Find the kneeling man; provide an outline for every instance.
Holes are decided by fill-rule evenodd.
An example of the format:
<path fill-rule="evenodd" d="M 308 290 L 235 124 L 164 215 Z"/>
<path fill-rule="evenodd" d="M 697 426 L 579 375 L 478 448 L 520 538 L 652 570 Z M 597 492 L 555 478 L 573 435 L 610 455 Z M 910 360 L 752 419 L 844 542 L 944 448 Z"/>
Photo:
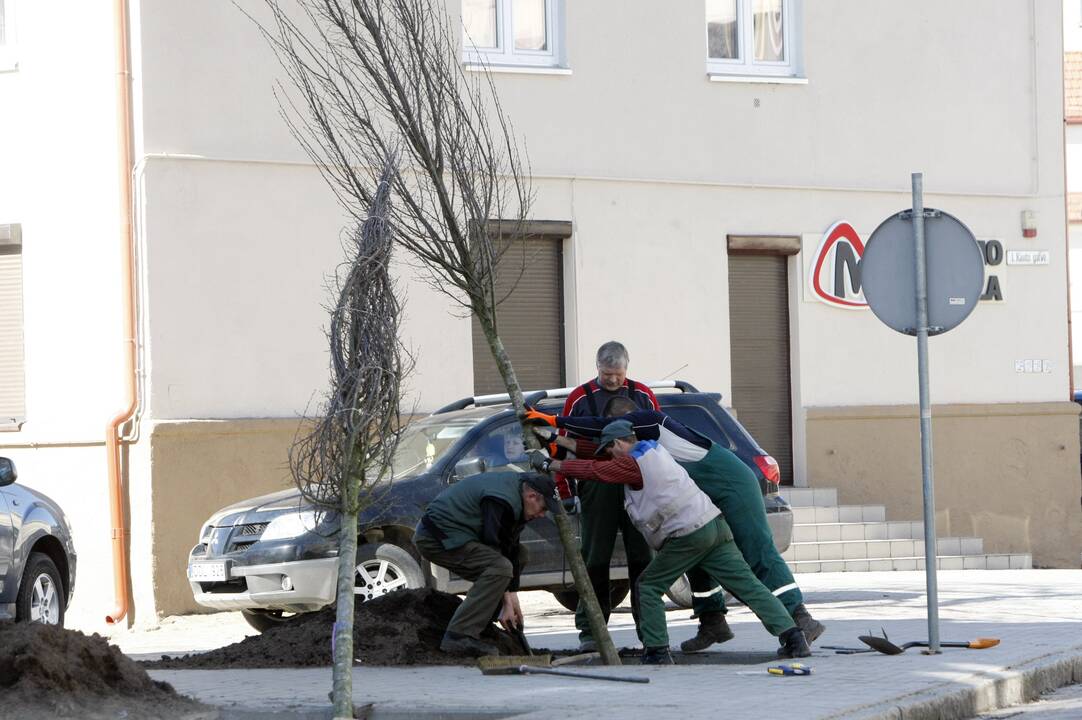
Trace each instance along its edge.
<path fill-rule="evenodd" d="M 640 626 L 645 650 L 642 660 L 643 664 L 671 664 L 663 595 L 676 579 L 696 566 L 738 597 L 758 616 L 768 631 L 780 639 L 779 657 L 807 657 L 810 652 L 805 636 L 779 600 L 756 578 L 733 541 L 733 535 L 714 503 L 694 483 L 686 470 L 655 440 L 638 440 L 629 420 L 615 420 L 604 427 L 594 454 L 602 452 L 611 445 L 612 460 L 605 462 L 590 460 L 551 461 L 536 454 L 532 459 L 539 468 L 564 472 L 581 480 L 591 480 L 624 485 L 626 512 L 657 554 L 639 577 Z M 585 457 L 593 444 L 579 439 L 576 456 Z"/>
<path fill-rule="evenodd" d="M 522 614 L 516 591 L 521 570 L 519 536 L 526 522 L 542 517 L 548 511 L 556 512 L 558 503 L 554 481 L 546 476 L 534 473 L 494 472 L 470 476 L 448 487 L 429 504 L 415 531 L 414 544 L 425 559 L 474 583 L 452 618 L 441 642 L 441 651 L 491 655 L 499 654 L 496 647 L 480 639 L 480 635 L 496 616 L 505 628 L 522 627 Z"/>

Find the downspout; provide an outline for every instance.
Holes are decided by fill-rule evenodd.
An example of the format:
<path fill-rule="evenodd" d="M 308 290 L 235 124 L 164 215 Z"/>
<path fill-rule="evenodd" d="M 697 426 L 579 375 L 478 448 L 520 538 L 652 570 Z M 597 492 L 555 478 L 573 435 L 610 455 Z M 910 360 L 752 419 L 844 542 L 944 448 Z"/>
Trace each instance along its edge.
<path fill-rule="evenodd" d="M 122 302 L 123 306 L 126 404 L 110 421 L 107 427 L 106 441 L 114 580 L 115 607 L 106 617 L 107 624 L 119 623 L 128 613 L 129 577 L 126 542 L 128 532 L 124 515 L 126 492 L 121 472 L 121 448 L 120 427 L 132 417 L 137 405 L 136 378 L 136 326 L 133 269 L 132 196 L 132 138 L 131 81 L 127 0 L 114 0 L 117 68 L 118 173 L 120 184 L 120 225 Z"/>

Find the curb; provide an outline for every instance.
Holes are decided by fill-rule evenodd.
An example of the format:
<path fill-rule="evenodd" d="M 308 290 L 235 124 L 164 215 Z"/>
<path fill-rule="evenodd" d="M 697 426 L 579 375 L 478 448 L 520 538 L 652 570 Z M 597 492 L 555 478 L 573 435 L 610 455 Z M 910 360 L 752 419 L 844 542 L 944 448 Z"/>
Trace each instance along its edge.
<path fill-rule="evenodd" d="M 1082 682 L 1082 645 L 1066 651 L 1040 656 L 1000 670 L 978 672 L 963 681 L 954 680 L 933 688 L 891 698 L 875 704 L 862 706 L 824 717 L 822 720 L 967 720 L 983 713 L 1033 701 L 1043 694 L 1065 686 Z"/>

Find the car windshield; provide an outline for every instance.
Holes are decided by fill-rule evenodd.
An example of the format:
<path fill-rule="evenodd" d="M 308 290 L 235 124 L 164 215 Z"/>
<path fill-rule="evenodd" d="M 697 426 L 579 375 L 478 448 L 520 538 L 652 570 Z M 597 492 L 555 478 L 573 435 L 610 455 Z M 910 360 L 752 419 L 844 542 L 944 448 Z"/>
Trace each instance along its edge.
<path fill-rule="evenodd" d="M 426 472 L 443 457 L 476 425 L 496 413 L 502 411 L 502 407 L 487 407 L 463 411 L 436 415 L 411 423 L 400 438 L 393 462 L 393 475 L 396 480 L 412 477 Z"/>

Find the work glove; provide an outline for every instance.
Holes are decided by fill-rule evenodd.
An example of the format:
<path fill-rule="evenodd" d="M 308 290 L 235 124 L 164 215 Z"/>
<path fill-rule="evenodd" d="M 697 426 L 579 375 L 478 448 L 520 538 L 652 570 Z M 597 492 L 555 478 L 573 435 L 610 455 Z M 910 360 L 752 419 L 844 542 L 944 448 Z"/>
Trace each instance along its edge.
<path fill-rule="evenodd" d="M 544 413 L 532 408 L 528 408 L 522 422 L 528 425 L 547 425 L 552 427 L 556 427 L 556 416 Z"/>
<path fill-rule="evenodd" d="M 526 451 L 529 457 L 531 467 L 539 472 L 548 473 L 550 468 L 551 460 L 546 451 L 542 450 L 531 450 Z"/>
<path fill-rule="evenodd" d="M 553 442 L 557 434 L 555 430 L 547 425 L 531 425 L 529 429 L 538 437 L 542 444 L 547 445 Z"/>

